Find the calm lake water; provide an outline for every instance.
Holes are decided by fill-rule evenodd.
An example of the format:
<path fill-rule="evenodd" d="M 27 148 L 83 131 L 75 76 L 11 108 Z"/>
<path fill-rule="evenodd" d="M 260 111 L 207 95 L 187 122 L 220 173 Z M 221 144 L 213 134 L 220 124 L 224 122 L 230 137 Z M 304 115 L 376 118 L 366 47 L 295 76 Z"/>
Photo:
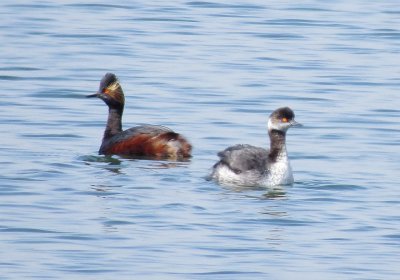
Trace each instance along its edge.
<path fill-rule="evenodd" d="M 117 6 L 107 1 L 5 1 L 0 4 L 0 82 L 1 173 L 0 178 L 0 279 L 372 279 L 399 279 L 400 223 L 399 145 L 400 141 L 400 6 L 397 0 L 371 1 L 183 1 L 127 1 Z M 229 145 L 243 143 L 269 147 L 265 121 L 272 110 L 289 105 L 304 128 L 289 130 L 287 143 L 295 178 L 295 185 L 276 188 L 227 188 L 204 179 L 217 159 L 216 153 Z M 179 163 L 97 156 L 108 110 L 101 101 L 83 98 L 97 90 L 100 79 L 107 71 L 119 75 L 126 95 L 124 128 L 143 123 L 166 125 L 186 136 L 194 145 L 194 155 L 190 162 Z"/>

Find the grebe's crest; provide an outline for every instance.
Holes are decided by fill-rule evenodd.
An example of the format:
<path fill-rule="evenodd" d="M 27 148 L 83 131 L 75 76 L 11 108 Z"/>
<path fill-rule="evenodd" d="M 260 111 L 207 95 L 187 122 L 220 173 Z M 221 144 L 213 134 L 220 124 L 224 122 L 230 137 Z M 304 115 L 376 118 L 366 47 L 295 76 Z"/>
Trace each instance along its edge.
<path fill-rule="evenodd" d="M 100 82 L 99 93 L 104 95 L 107 99 L 111 99 L 118 102 L 122 104 L 124 104 L 124 100 L 125 102 L 123 91 L 119 81 L 115 74 L 111 73 L 106 73 Z"/>

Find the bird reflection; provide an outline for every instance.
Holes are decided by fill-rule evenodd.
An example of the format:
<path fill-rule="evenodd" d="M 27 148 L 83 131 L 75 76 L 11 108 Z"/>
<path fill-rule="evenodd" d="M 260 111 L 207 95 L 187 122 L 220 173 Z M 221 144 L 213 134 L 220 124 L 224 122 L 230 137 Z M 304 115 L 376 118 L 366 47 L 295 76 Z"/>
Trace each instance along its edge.
<path fill-rule="evenodd" d="M 88 156 L 81 156 L 79 159 L 83 161 L 87 165 L 92 165 L 98 163 L 103 163 L 106 165 L 100 165 L 100 167 L 114 174 L 124 174 L 123 170 L 126 169 L 124 163 L 129 162 L 134 162 L 140 164 L 140 166 L 136 166 L 137 168 L 151 170 L 177 168 L 187 167 L 191 160 L 182 161 L 164 160 L 156 160 L 146 159 L 142 157 L 127 157 L 117 156 L 117 157 L 106 155 L 108 156 L 99 155 L 101 156 L 86 155 Z"/>
<path fill-rule="evenodd" d="M 276 200 L 285 199 L 287 198 L 285 189 L 283 187 L 279 186 L 278 187 L 270 188 L 269 188 L 267 192 L 263 194 L 263 198 L 265 199 L 272 200 Z"/>
<path fill-rule="evenodd" d="M 248 192 L 253 192 L 252 194 L 246 194 L 247 197 L 260 199 L 263 200 L 278 200 L 287 199 L 285 186 L 280 186 L 280 185 L 272 187 L 267 187 L 257 186 L 253 187 L 229 184 L 224 184 L 221 186 L 227 190 L 235 192 L 247 193 Z M 261 192 L 261 194 L 259 195 L 255 195 L 254 192 L 258 192 L 257 193 Z"/>

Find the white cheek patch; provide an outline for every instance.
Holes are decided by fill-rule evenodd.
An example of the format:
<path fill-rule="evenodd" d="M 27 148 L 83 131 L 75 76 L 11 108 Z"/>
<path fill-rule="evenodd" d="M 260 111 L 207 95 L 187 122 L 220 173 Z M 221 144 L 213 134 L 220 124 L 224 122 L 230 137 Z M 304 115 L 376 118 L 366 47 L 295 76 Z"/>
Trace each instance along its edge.
<path fill-rule="evenodd" d="M 273 122 L 271 118 L 269 118 L 268 123 L 268 129 L 271 130 L 287 131 L 290 126 L 290 122 L 284 123 L 277 121 L 278 122 Z"/>
<path fill-rule="evenodd" d="M 284 129 L 283 125 L 282 125 L 279 123 L 273 122 L 271 118 L 268 121 L 268 129 L 271 130 L 282 130 Z"/>

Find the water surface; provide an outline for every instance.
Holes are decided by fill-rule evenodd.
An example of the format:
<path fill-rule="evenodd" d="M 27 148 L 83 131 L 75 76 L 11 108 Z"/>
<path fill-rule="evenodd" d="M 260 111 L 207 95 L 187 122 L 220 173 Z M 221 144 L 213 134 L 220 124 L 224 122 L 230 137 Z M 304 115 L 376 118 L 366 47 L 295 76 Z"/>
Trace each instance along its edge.
<path fill-rule="evenodd" d="M 397 262 L 400 251 L 398 156 L 400 139 L 399 110 L 400 9 L 397 1 L 306 1 L 302 3 L 253 1 L 151 1 L 133 1 L 117 4 L 95 1 L 3 1 L 0 10 L 1 49 L 0 62 L 1 99 L 0 104 L 1 161 L 0 190 L 0 270 L 2 279 L 292 279 L 397 279 L 400 272 Z M 217 152 L 232 144 L 245 143 L 268 147 L 266 123 L 268 114 L 280 106 L 291 106 L 304 128 L 289 130 L 288 147 L 295 178 L 294 186 L 258 189 L 228 188 L 204 180 L 217 158 Z M 84 99 L 85 95 L 95 92 L 102 76 L 110 70 L 119 76 L 126 95 L 125 128 L 141 123 L 166 125 L 188 137 L 194 146 L 194 155 L 189 163 L 98 157 L 97 153 L 108 110 L 101 101 Z"/>

